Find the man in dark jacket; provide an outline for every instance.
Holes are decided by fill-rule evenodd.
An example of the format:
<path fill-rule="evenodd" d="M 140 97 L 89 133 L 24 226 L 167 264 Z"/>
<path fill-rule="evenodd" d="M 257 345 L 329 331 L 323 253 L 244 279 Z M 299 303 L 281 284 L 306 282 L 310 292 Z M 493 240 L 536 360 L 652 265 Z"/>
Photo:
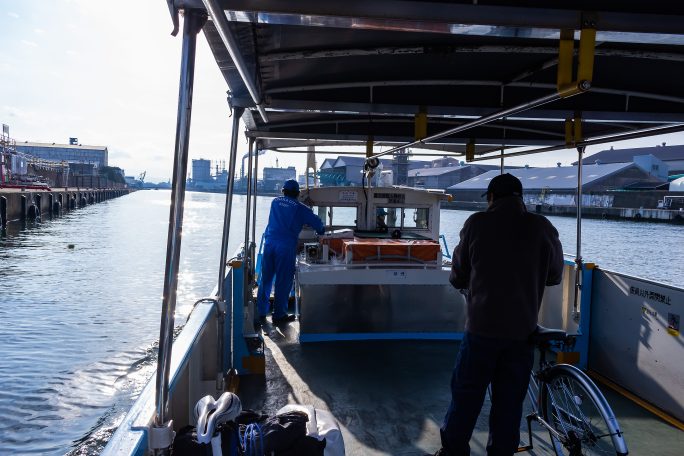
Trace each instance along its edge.
<path fill-rule="evenodd" d="M 436 453 L 441 456 L 458 456 L 470 454 L 469 442 L 489 384 L 492 386 L 492 406 L 490 414 L 487 452 L 489 456 L 512 455 L 518 447 L 520 435 L 519 431 L 522 409 L 534 357 L 533 347 L 528 342 L 528 337 L 535 329 L 545 286 L 559 284 L 562 278 L 563 266 L 562 247 L 556 230 L 545 217 L 527 212 L 522 199 L 522 183 L 510 174 L 502 174 L 491 180 L 486 193 L 489 206 L 485 212 L 475 213 L 467 219 L 460 234 L 460 241 L 454 252 L 450 282 L 455 288 L 463 290 L 467 297 L 466 329 L 451 380 L 452 400 L 441 428 L 442 449 Z"/>
<path fill-rule="evenodd" d="M 260 284 L 257 296 L 257 309 L 258 313 L 257 324 L 264 324 L 268 311 L 270 294 L 274 278 L 275 282 L 273 324 L 286 323 L 295 319 L 294 315 L 287 313 L 287 305 L 294 278 L 298 236 L 304 224 L 311 226 L 318 234 L 324 234 L 324 225 L 320 218 L 314 214 L 309 207 L 298 201 L 299 191 L 299 185 L 293 178 L 284 182 L 282 190 L 284 196 L 275 198 L 271 204 L 268 224 L 264 234 L 264 251 L 262 259 Z"/>

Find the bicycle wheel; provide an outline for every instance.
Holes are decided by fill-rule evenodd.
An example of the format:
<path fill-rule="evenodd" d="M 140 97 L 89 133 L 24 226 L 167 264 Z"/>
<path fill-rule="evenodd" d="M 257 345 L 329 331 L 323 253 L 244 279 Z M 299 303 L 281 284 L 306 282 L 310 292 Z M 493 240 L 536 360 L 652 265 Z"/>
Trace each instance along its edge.
<path fill-rule="evenodd" d="M 604 396 L 588 376 L 573 366 L 561 364 L 550 367 L 545 373 L 546 381 L 541 390 L 541 411 L 543 419 L 552 426 L 563 438 L 559 440 L 554 434 L 550 433 L 553 446 L 557 456 L 604 455 L 628 455 L 628 450 L 616 419 Z"/>

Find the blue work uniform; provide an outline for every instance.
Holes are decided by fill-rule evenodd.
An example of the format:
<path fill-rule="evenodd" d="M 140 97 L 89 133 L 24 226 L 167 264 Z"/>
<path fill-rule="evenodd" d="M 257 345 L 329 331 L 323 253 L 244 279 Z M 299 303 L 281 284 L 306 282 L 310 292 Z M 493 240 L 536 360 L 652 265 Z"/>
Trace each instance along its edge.
<path fill-rule="evenodd" d="M 257 309 L 260 317 L 268 314 L 269 297 L 275 275 L 275 284 L 274 319 L 283 318 L 287 313 L 287 304 L 294 277 L 297 245 L 299 234 L 304 224 L 311 226 L 318 234 L 324 234 L 324 225 L 320 218 L 308 207 L 294 198 L 286 196 L 274 198 L 271 204 L 268 224 L 264 234 L 264 250 L 261 265 L 261 271 L 260 284 L 257 296 Z"/>

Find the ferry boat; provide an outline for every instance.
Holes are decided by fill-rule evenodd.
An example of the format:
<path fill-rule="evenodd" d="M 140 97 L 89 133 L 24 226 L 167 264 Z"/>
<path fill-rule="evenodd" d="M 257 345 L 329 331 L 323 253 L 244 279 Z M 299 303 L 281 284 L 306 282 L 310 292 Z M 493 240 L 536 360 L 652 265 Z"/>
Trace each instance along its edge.
<path fill-rule="evenodd" d="M 302 192 L 301 199 L 308 202 L 327 221 L 328 233 L 318 238 L 308 229 L 301 233 L 302 254 L 297 262 L 297 295 L 299 306 L 299 343 L 316 341 L 398 339 L 454 339 L 463 331 L 465 303 L 462 296 L 449 283 L 450 264 L 443 256 L 439 230 L 440 202 L 450 196 L 439 192 L 396 186 L 395 187 L 357 188 L 339 187 L 311 188 Z"/>
<path fill-rule="evenodd" d="M 259 254 L 255 229 L 258 153 L 335 145 L 364 146 L 368 173 L 379 157 L 421 147 L 473 161 L 500 159 L 503 173 L 506 157 L 568 149 L 578 155 L 577 194 L 582 195 L 581 163 L 586 148 L 603 143 L 684 131 L 684 89 L 678 76 L 684 69 L 684 17 L 679 8 L 660 1 L 632 4 L 603 1 L 555 4 L 538 1 L 453 2 L 398 0 L 328 2 L 261 0 L 168 0 L 174 35 L 184 19 L 172 197 L 157 372 L 106 446 L 104 454 L 167 454 L 177 431 L 197 423 L 194 410 L 203 397 L 235 392 L 245 407 L 272 414 L 291 402 L 332 413 L 349 455 L 424 454 L 440 447 L 438 428 L 449 401 L 448 380 L 463 327 L 463 299 L 445 283 L 448 249 L 440 248 L 439 233 L 461 227 L 439 227 L 439 202 L 447 195 L 403 187 L 310 188 L 300 196 L 321 211 L 329 230 L 321 239 L 303 231 L 294 298 L 301 321 L 282 327 L 255 328 L 252 323 Z M 539 323 L 575 334 L 574 362 L 599 382 L 614 409 L 632 454 L 678 455 L 684 453 L 684 372 L 680 318 L 684 310 L 684 289 L 604 269 L 582 258 L 581 211 L 578 207 L 576 255 L 567 258 L 562 285 L 546 289 Z M 234 180 L 227 182 L 223 240 L 216 288 L 210 298 L 199 301 L 181 332 L 174 338 L 174 320 L 192 101 L 196 38 L 201 30 L 228 85 L 232 132 L 228 174 L 234 176 L 240 120 L 249 142 L 247 205 L 242 248 L 229 260 L 227 241 L 230 233 Z M 486 424 L 483 419 L 472 438 L 473 454 L 484 454 Z M 534 454 L 555 454 L 546 433 L 536 432 Z M 396 214 L 386 233 L 380 232 L 375 217 L 383 212 Z"/>

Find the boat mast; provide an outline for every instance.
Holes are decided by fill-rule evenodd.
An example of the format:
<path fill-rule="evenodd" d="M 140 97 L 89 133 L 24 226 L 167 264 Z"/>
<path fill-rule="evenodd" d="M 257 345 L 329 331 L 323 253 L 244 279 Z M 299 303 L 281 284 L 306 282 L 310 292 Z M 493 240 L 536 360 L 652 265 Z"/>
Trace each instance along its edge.
<path fill-rule="evenodd" d="M 173 438 L 173 430 L 171 424 L 167 419 L 169 391 L 169 379 L 177 289 L 186 180 L 191 116 L 197 34 L 202 28 L 207 19 L 206 13 L 198 10 L 187 10 L 184 18 L 181 64 L 175 144 L 174 164 L 166 259 L 163 297 L 160 328 L 155 404 L 156 412 L 150 442 L 156 454 L 167 454 Z"/>

